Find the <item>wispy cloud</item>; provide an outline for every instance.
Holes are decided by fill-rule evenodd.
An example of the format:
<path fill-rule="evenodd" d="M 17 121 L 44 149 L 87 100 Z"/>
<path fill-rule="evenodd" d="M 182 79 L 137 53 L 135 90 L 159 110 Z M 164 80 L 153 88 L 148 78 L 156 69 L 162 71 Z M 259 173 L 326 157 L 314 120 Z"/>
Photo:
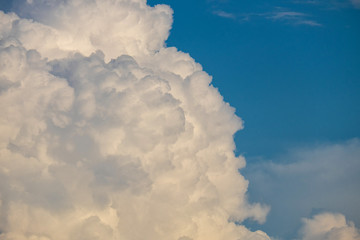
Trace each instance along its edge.
<path fill-rule="evenodd" d="M 302 21 L 298 21 L 297 24 L 302 25 L 307 25 L 316 27 L 320 27 L 323 26 L 323 25 L 315 21 L 309 20 L 304 20 Z"/>
<path fill-rule="evenodd" d="M 293 0 L 292 3 L 295 4 L 312 5 L 316 5 L 320 6 L 324 9 L 331 10 L 337 10 L 345 8 L 356 8 L 360 9 L 360 0 L 334 0 L 330 1 L 326 0 Z"/>
<path fill-rule="evenodd" d="M 215 10 L 217 11 L 213 11 L 213 14 L 223 18 L 234 19 L 236 19 L 236 15 L 232 13 L 227 12 L 220 10 Z"/>
<path fill-rule="evenodd" d="M 268 18 L 277 19 L 290 19 L 297 18 L 305 16 L 305 14 L 304 13 L 296 12 L 286 11 L 282 11 L 284 12 L 275 12 L 270 14 L 273 15 Z"/>
<path fill-rule="evenodd" d="M 312 17 L 311 16 L 305 13 L 300 12 L 283 10 L 280 8 L 281 9 L 267 14 L 266 18 L 276 21 L 281 21 L 288 24 L 299 25 L 306 25 L 315 27 L 319 27 L 323 25 L 322 24 L 314 20 L 310 19 Z"/>
<path fill-rule="evenodd" d="M 359 8 L 360 10 L 360 0 L 351 0 L 351 2 L 355 8 Z"/>
<path fill-rule="evenodd" d="M 278 7 L 275 11 L 262 13 L 248 13 L 236 14 L 228 12 L 221 10 L 216 10 L 212 11 L 212 14 L 224 18 L 235 20 L 241 22 L 247 22 L 256 19 L 266 19 L 271 20 L 275 22 L 281 22 L 286 24 L 297 25 L 306 25 L 314 27 L 320 27 L 324 25 L 310 18 L 312 16 L 302 12 L 291 11 Z"/>
<path fill-rule="evenodd" d="M 321 3 L 321 1 L 317 0 L 293 0 L 292 3 L 297 4 L 306 4 L 317 5 Z"/>

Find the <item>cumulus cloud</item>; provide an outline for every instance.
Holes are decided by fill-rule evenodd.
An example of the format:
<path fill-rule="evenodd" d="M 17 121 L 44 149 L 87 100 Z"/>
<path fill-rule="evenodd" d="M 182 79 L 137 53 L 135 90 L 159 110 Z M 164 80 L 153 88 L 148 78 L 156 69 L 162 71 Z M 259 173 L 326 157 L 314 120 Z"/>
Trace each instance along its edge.
<path fill-rule="evenodd" d="M 303 221 L 304 226 L 302 227 L 303 240 L 359 240 L 360 238 L 359 230 L 355 227 L 353 223 L 346 221 L 345 215 L 339 214 L 327 213 L 323 213 L 317 215 L 310 219 L 305 218 Z"/>
<path fill-rule="evenodd" d="M 70 0 L 34 0 L 25 2 L 17 8 L 17 13 L 0 13 L 0 157 L 0 240 L 46 240 L 145 239 L 214 239 L 270 239 L 265 233 L 260 231 L 252 232 L 239 224 L 249 217 L 263 223 L 269 208 L 249 203 L 246 196 L 248 183 L 237 170 L 245 166 L 245 159 L 234 156 L 233 134 L 242 128 L 242 122 L 211 83 L 211 78 L 189 55 L 165 46 L 164 42 L 168 36 L 172 21 L 172 10 L 166 5 L 147 6 L 145 0 Z"/>
<path fill-rule="evenodd" d="M 99 49 L 105 53 L 105 59 L 109 60 L 124 54 L 133 56 L 146 55 L 160 49 L 168 36 L 172 21 L 172 10 L 166 5 L 158 5 L 152 8 L 148 7 L 145 0 L 119 1 L 85 1 L 73 0 L 69 1 L 59 0 L 32 0 L 27 1 L 16 8 L 20 18 L 16 16 L 12 16 L 14 25 L 11 32 L 8 31 L 9 37 L 14 37 L 22 42 L 23 46 L 29 49 L 35 49 L 40 52 L 42 56 L 51 59 L 62 57 L 66 57 L 68 52 L 80 52 L 87 56 Z"/>
<path fill-rule="evenodd" d="M 326 211 L 343 213 L 357 224 L 360 224 L 360 210 L 358 207 L 358 199 L 360 199 L 360 193 L 358 189 L 360 181 L 360 139 L 353 139 L 348 141 L 332 144 L 321 144 L 311 147 L 294 149 L 275 160 L 257 161 L 249 159 L 247 168 L 244 171 L 245 176 L 249 179 L 250 183 L 249 191 L 254 200 L 260 200 L 268 203 L 273 208 L 269 214 L 267 223 L 262 228 L 271 235 L 294 236 L 300 226 L 300 219 L 311 216 L 317 213 Z M 286 211 L 286 215 L 279 214 L 277 213 Z"/>

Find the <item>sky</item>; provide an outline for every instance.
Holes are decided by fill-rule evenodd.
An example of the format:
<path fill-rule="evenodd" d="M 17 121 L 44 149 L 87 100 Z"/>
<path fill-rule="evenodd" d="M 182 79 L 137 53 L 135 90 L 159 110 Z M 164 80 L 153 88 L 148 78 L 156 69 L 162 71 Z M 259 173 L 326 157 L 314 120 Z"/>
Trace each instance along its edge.
<path fill-rule="evenodd" d="M 138 239 L 146 235 L 151 239 L 271 239 L 359 239 L 360 213 L 358 206 L 360 198 L 360 75 L 360 1 L 316 1 L 155 0 L 140 0 L 68 1 L 36 0 L 25 2 L 0 0 L 0 10 L 4 11 L 0 27 L 1 62 L 0 90 L 1 128 L 0 239 Z M 50 223 L 48 229 L 40 227 L 44 221 Z"/>
<path fill-rule="evenodd" d="M 360 219 L 356 204 L 360 199 L 359 191 L 360 179 L 355 175 L 359 173 L 360 154 L 357 150 L 349 159 L 355 169 L 354 175 L 341 167 L 344 155 L 334 154 L 339 163 L 328 160 L 331 149 L 356 144 L 358 149 L 360 113 L 360 6 L 358 1 L 237 1 L 232 0 L 216 1 L 148 1 L 152 4 L 159 3 L 169 4 L 174 10 L 174 23 L 167 45 L 176 47 L 191 54 L 213 78 L 214 85 L 231 105 L 236 108 L 236 112 L 244 121 L 244 128 L 235 135 L 236 153 L 246 156 L 247 166 L 242 173 L 250 180 L 249 195 L 251 199 L 269 204 L 272 208 L 262 229 L 271 234 L 286 239 L 292 239 L 300 226 L 300 218 L 308 217 L 319 211 L 332 211 L 346 213 L 359 227 Z M 289 185 L 289 177 L 276 172 L 277 167 L 288 167 L 304 162 L 309 163 L 314 160 L 314 164 L 332 164 L 333 170 L 340 167 L 339 176 L 331 180 L 341 182 L 337 189 L 350 189 L 339 199 L 331 186 L 316 177 L 322 173 L 334 175 L 334 171 L 319 168 L 310 174 L 312 166 L 292 177 L 293 186 Z M 277 177 L 258 179 L 259 169 Z M 269 184 L 278 193 L 264 193 L 262 185 Z M 309 189 L 309 184 L 303 180 L 310 177 L 316 183 L 314 189 Z M 311 156 L 310 152 L 322 152 L 321 157 Z M 288 204 L 283 204 L 282 198 L 290 199 Z M 270 162 L 279 165 L 268 168 Z M 281 216 L 285 208 L 288 214 Z"/>
<path fill-rule="evenodd" d="M 213 78 L 214 85 L 219 88 L 226 101 L 236 108 L 238 114 L 245 122 L 245 128 L 235 136 L 239 147 L 238 152 L 252 156 L 260 155 L 270 157 L 290 147 L 307 145 L 319 142 L 332 142 L 348 140 L 359 136 L 360 132 L 358 124 L 360 117 L 359 101 L 360 77 L 360 48 L 358 42 L 360 38 L 360 17 L 358 5 L 353 5 L 349 2 L 324 1 L 181 1 L 167 0 L 169 1 L 149 1 L 150 4 L 161 3 L 169 4 L 174 10 L 174 23 L 167 45 L 176 47 L 191 54 Z"/>

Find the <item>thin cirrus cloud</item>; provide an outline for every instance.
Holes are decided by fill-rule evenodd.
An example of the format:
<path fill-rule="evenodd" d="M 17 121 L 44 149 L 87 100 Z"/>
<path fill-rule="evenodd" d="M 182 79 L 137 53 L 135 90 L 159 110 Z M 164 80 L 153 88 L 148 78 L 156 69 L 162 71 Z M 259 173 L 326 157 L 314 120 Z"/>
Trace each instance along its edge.
<path fill-rule="evenodd" d="M 314 5 L 321 6 L 325 7 L 329 9 L 333 9 L 350 8 L 360 8 L 360 1 L 358 0 L 349 0 L 345 1 L 337 0 L 330 1 L 322 0 L 293 0 L 295 1 L 291 1 L 295 4 L 299 4 Z"/>
<path fill-rule="evenodd" d="M 288 24 L 299 25 L 303 25 L 316 26 L 318 27 L 323 25 L 313 20 L 309 19 L 309 16 L 306 14 L 301 12 L 287 11 L 274 11 L 274 12 L 266 14 L 266 18 L 270 19 L 274 21 L 280 21 Z"/>
<path fill-rule="evenodd" d="M 327 11 L 339 10 L 349 8 L 360 9 L 360 0 L 354 0 L 340 1 L 336 0 L 332 1 L 316 0 L 306 1 L 295 0 L 288 2 L 288 7 L 280 6 L 272 6 L 273 10 L 266 11 L 262 12 L 251 12 L 245 13 L 226 11 L 223 10 L 222 7 L 226 7 L 226 2 L 214 4 L 213 0 L 209 2 L 215 10 L 212 11 L 212 14 L 221 17 L 235 20 L 239 22 L 243 22 L 254 21 L 257 19 L 266 19 L 271 20 L 275 22 L 288 24 L 293 25 L 304 25 L 316 27 L 320 27 L 324 25 L 315 19 L 313 19 L 317 17 L 305 12 L 295 10 L 300 6 L 298 5 L 307 5 L 307 10 L 313 12 L 314 10 L 322 12 Z M 263 7 L 268 6 L 268 2 L 267 4 L 263 4 Z M 256 9 L 257 7 L 252 8 Z"/>
<path fill-rule="evenodd" d="M 297 12 L 285 11 L 281 11 L 279 12 L 275 12 L 271 14 L 268 15 L 272 15 L 271 18 L 274 19 L 289 19 L 303 17 L 306 15 L 303 13 Z"/>
<path fill-rule="evenodd" d="M 351 2 L 355 8 L 360 8 L 360 0 L 351 0 Z"/>
<path fill-rule="evenodd" d="M 256 19 L 267 19 L 272 21 L 286 24 L 297 25 L 306 25 L 316 27 L 320 27 L 323 25 L 316 21 L 311 19 L 311 17 L 307 14 L 300 12 L 291 11 L 283 10 L 276 11 L 264 13 L 253 13 L 237 14 L 228 12 L 221 10 L 218 10 L 211 12 L 215 15 L 224 18 L 235 20 L 241 22 L 247 22 Z"/>
<path fill-rule="evenodd" d="M 215 10 L 217 11 L 213 11 L 213 14 L 223 18 L 236 19 L 236 18 L 235 14 L 220 10 Z"/>
<path fill-rule="evenodd" d="M 148 6 L 145 0 L 50 1 L 35 0 L 25 2 L 13 13 L 0 12 L 0 133 L 0 240 L 62 240 L 179 239 L 196 240 L 243 239 L 264 240 L 270 238 L 262 231 L 250 231 L 241 224 L 246 218 L 264 222 L 270 207 L 247 201 L 246 195 L 248 182 L 237 170 L 245 166 L 245 158 L 235 156 L 233 134 L 242 128 L 242 122 L 233 109 L 211 84 L 211 77 L 187 54 L 164 46 L 172 24 L 172 10 L 166 5 Z"/>

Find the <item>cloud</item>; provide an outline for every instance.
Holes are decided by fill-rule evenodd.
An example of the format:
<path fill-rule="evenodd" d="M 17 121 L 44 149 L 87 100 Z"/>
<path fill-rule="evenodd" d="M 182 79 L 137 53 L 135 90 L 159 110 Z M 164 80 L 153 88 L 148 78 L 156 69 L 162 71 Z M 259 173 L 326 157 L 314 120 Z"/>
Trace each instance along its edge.
<path fill-rule="evenodd" d="M 213 11 L 213 14 L 216 15 L 220 17 L 232 19 L 236 19 L 236 16 L 234 14 L 226 12 L 221 10 L 216 10 L 218 11 Z"/>
<path fill-rule="evenodd" d="M 166 5 L 147 6 L 145 0 L 93 0 L 53 1 L 34 0 L 25 2 L 18 9 L 18 14 L 0 12 L 0 156 L 0 240 L 46 240 L 144 239 L 215 239 L 270 239 L 264 232 L 247 230 L 241 223 L 248 217 L 263 223 L 270 208 L 248 202 L 246 194 L 248 182 L 237 170 L 245 166 L 244 158 L 235 156 L 233 134 L 242 128 L 242 122 L 211 83 L 211 78 L 189 55 L 164 46 L 172 21 L 172 10 Z"/>
<path fill-rule="evenodd" d="M 271 12 L 257 13 L 246 13 L 235 15 L 235 14 L 219 10 L 213 11 L 213 14 L 220 17 L 236 20 L 239 20 L 239 22 L 247 22 L 254 19 L 266 19 L 271 21 L 276 22 L 294 25 L 306 25 L 314 27 L 320 27 L 324 25 L 316 21 L 311 19 L 309 15 L 301 12 L 289 11 L 285 9 L 281 8 L 277 8 L 277 10 Z"/>
<path fill-rule="evenodd" d="M 280 11 L 275 11 L 271 13 L 267 14 L 267 18 L 276 21 L 281 21 L 296 25 L 301 25 L 316 26 L 318 27 L 323 25 L 313 20 L 308 20 L 309 16 L 307 14 L 300 12 L 289 11 L 283 10 L 278 10 Z"/>
<path fill-rule="evenodd" d="M 99 49 L 104 52 L 106 61 L 117 57 L 123 54 L 127 54 L 132 56 L 145 55 L 152 53 L 162 48 L 166 39 L 167 39 L 172 22 L 172 10 L 167 5 L 158 5 L 153 8 L 149 8 L 144 1 L 105 1 L 101 4 L 97 1 L 71 1 L 53 0 L 49 1 L 33 0 L 16 7 L 20 18 L 14 22 L 13 33 L 18 35 L 13 37 L 21 41 L 24 46 L 28 49 L 35 49 L 41 53 L 43 57 L 51 59 L 62 57 L 66 57 L 68 52 L 81 52 L 82 54 L 89 55 L 93 52 Z"/>
<path fill-rule="evenodd" d="M 303 21 L 298 21 L 297 24 L 302 25 L 316 26 L 319 27 L 323 26 L 323 25 L 315 21 L 309 20 L 301 20 Z"/>
<path fill-rule="evenodd" d="M 274 12 L 270 18 L 275 19 L 291 19 L 299 17 L 302 17 L 306 15 L 303 13 L 297 12 L 285 11 L 281 11 L 279 12 Z"/>
<path fill-rule="evenodd" d="M 321 6 L 324 11 L 324 9 L 331 10 L 337 10 L 347 8 L 360 8 L 360 1 L 358 0 L 348 0 L 344 1 L 338 0 L 327 1 L 323 0 L 309 0 L 311 1 L 303 0 L 295 0 L 291 2 L 295 4 L 299 4 L 314 5 Z"/>
<path fill-rule="evenodd" d="M 355 8 L 360 8 L 360 0 L 351 0 L 351 2 Z"/>
<path fill-rule="evenodd" d="M 352 222 L 347 222 L 344 215 L 340 214 L 327 213 L 323 213 L 317 215 L 310 219 L 305 218 L 303 221 L 304 226 L 302 227 L 303 240 L 359 240 L 360 238 L 359 230 L 356 228 Z"/>
<path fill-rule="evenodd" d="M 306 4 L 313 5 L 317 5 L 321 3 L 321 0 L 293 0 L 292 3 L 297 4 Z"/>
<path fill-rule="evenodd" d="M 243 170 L 245 176 L 249 179 L 250 183 L 249 192 L 253 200 L 262 201 L 270 204 L 272 209 L 268 216 L 268 221 L 264 224 L 263 229 L 271 235 L 286 236 L 291 239 L 298 230 L 300 224 L 299 219 L 311 216 L 317 213 L 326 211 L 333 212 L 341 212 L 356 223 L 360 223 L 360 213 L 357 200 L 360 199 L 360 193 L 357 188 L 360 182 L 360 139 L 353 139 L 348 141 L 335 144 L 324 144 L 306 148 L 294 149 L 284 155 L 272 160 L 262 161 L 260 160 L 248 159 L 248 163 L 247 168 Z M 287 214 L 279 214 L 281 212 Z"/>

